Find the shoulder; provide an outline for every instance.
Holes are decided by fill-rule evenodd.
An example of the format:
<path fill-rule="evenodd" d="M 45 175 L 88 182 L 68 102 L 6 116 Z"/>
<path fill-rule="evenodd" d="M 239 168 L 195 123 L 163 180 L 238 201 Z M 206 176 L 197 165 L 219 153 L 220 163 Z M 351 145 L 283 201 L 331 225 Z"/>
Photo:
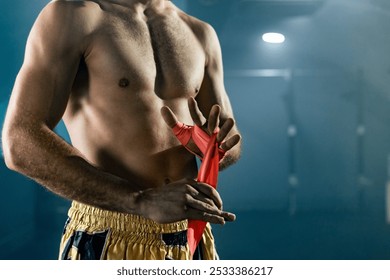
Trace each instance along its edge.
<path fill-rule="evenodd" d="M 219 41 L 218 36 L 215 30 L 212 25 L 193 16 L 187 14 L 182 11 L 178 11 L 179 15 L 188 25 L 197 37 L 199 41 L 203 44 L 206 49 L 213 48 L 214 48 L 219 45 Z"/>
<path fill-rule="evenodd" d="M 185 22 L 186 22 L 193 32 L 202 46 L 204 50 L 206 57 L 206 65 L 211 69 L 214 65 L 217 69 L 220 66 L 222 57 L 221 48 L 218 36 L 214 28 L 208 23 L 192 16 L 183 13 L 180 15 Z"/>
<path fill-rule="evenodd" d="M 36 23 L 41 24 L 47 27 L 51 26 L 53 28 L 57 27 L 64 31 L 72 29 L 73 32 L 82 31 L 87 32 L 90 27 L 93 26 L 93 22 L 98 18 L 100 13 L 100 9 L 99 5 L 91 1 L 58 0 L 50 2 L 43 8 L 38 17 Z"/>
<path fill-rule="evenodd" d="M 64 52 L 70 49 L 76 49 L 83 52 L 88 44 L 88 37 L 97 28 L 100 18 L 101 11 L 100 7 L 91 1 L 80 1 L 58 0 L 49 3 L 41 10 L 30 32 L 28 40 L 28 45 L 35 46 L 35 50 L 48 51 L 49 49 L 64 50 Z"/>
<path fill-rule="evenodd" d="M 87 12 L 85 11 L 96 9 L 100 9 L 100 5 L 98 1 L 84 0 L 52 0 L 45 6 L 43 10 L 48 10 L 67 11 L 76 12 L 76 13 L 80 11 Z"/>

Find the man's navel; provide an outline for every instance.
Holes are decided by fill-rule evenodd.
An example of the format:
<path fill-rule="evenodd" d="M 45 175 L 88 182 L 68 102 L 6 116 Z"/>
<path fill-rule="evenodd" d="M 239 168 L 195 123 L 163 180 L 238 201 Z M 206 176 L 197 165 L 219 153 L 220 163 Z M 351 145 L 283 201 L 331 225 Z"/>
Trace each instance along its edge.
<path fill-rule="evenodd" d="M 128 87 L 130 83 L 128 79 L 126 78 L 121 78 L 118 83 L 119 87 L 124 88 Z"/>

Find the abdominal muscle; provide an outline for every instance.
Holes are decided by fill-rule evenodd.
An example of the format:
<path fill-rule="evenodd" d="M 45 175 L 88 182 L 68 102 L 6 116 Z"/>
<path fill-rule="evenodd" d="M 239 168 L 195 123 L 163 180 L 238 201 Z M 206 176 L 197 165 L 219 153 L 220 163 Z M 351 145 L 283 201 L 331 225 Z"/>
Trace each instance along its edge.
<path fill-rule="evenodd" d="M 167 105 L 185 122 L 191 123 L 186 98 L 179 98 L 164 101 L 155 95 L 147 99 L 149 104 L 142 104 L 142 98 L 137 98 L 137 104 L 128 103 L 128 98 L 114 102 L 108 98 L 105 106 L 99 106 L 97 102 L 84 104 L 76 115 L 69 118 L 69 114 L 65 114 L 64 121 L 69 133 L 73 147 L 78 149 L 91 164 L 109 173 L 128 180 L 138 189 L 144 189 L 161 187 L 168 183 L 186 178 L 195 178 L 197 173 L 197 166 L 194 156 L 187 151 L 174 136 L 171 130 L 161 117 L 160 110 L 162 106 Z"/>

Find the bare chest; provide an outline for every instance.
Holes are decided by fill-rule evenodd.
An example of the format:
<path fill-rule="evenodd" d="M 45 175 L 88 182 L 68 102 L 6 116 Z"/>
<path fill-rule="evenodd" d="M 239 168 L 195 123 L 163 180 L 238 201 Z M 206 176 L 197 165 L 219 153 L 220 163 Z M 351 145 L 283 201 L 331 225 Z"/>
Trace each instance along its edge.
<path fill-rule="evenodd" d="M 103 23 L 91 40 L 91 47 L 86 59 L 91 79 L 96 79 L 96 84 L 103 80 L 106 85 L 114 88 L 118 87 L 131 92 L 154 92 L 160 99 L 168 99 L 195 94 L 200 88 L 203 78 L 205 63 L 205 56 L 203 48 L 199 42 L 196 35 L 186 23 L 177 16 L 170 16 L 158 17 L 146 20 L 142 18 L 116 14 L 114 15 L 107 15 Z"/>

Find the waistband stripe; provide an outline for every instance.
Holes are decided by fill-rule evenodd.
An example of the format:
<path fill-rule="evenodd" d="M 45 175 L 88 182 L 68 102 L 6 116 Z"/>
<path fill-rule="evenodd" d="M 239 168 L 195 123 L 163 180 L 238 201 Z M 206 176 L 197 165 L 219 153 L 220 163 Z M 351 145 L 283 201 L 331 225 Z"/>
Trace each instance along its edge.
<path fill-rule="evenodd" d="M 130 232 L 140 232 L 156 234 L 173 233 L 187 230 L 188 226 L 187 220 L 180 221 L 175 223 L 159 224 L 149 219 L 147 219 L 141 216 L 116 212 L 101 209 L 77 202 L 73 201 L 71 207 L 68 212 L 69 219 L 79 221 L 79 224 L 83 224 L 93 226 L 97 226 L 103 228 L 109 228 L 115 230 Z"/>

